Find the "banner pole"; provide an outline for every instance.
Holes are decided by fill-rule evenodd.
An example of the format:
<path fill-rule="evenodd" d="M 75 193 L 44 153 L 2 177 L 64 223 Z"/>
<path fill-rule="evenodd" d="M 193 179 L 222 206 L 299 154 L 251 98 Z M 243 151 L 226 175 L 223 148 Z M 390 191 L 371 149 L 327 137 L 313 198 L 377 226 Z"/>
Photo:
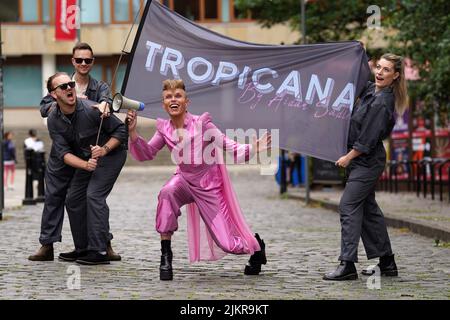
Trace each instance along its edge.
<path fill-rule="evenodd" d="M 78 17 L 77 26 L 77 41 L 78 43 L 81 42 L 81 12 L 82 0 L 78 0 L 79 7 L 78 14 L 77 19 Z"/>

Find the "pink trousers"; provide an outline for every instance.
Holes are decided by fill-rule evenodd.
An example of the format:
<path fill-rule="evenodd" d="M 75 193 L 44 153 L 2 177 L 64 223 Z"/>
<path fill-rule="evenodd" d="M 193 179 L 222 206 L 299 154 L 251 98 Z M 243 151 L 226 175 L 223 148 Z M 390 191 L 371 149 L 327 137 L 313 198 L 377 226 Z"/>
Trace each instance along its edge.
<path fill-rule="evenodd" d="M 156 230 L 163 235 L 172 235 L 178 228 L 178 224 L 177 220 L 181 213 L 180 208 L 184 205 L 194 202 L 197 205 L 199 213 L 205 225 L 208 229 L 216 244 L 224 251 L 228 253 L 239 254 L 248 253 L 248 244 L 245 244 L 230 216 L 228 205 L 224 199 L 220 184 L 215 183 L 211 186 L 206 188 L 193 185 L 188 183 L 180 173 L 176 173 L 163 187 L 159 194 L 156 219 Z"/>

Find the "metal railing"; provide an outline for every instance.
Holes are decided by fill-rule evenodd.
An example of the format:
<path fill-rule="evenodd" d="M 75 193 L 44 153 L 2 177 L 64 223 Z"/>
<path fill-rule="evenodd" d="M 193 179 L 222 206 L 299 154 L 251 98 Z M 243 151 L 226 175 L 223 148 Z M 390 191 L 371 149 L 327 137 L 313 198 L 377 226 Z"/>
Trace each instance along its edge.
<path fill-rule="evenodd" d="M 450 201 L 450 159 L 438 158 L 426 158 L 428 159 L 416 160 L 388 161 L 384 171 L 377 185 L 378 190 L 399 193 L 399 184 L 406 185 L 407 192 L 415 192 L 418 198 L 422 194 L 425 199 L 429 193 L 432 200 L 435 200 L 436 187 L 439 186 L 439 200 L 444 202 L 444 189 L 447 189 L 449 203 Z M 399 177 L 399 166 L 403 168 L 401 175 Z"/>

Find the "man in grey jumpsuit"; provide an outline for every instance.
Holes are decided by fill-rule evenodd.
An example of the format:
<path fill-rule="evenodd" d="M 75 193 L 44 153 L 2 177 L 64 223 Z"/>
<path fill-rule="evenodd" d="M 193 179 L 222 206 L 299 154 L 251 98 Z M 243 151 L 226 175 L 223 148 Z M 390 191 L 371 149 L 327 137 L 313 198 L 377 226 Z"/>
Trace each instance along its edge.
<path fill-rule="evenodd" d="M 57 108 L 48 116 L 48 129 L 53 142 L 56 156 L 70 166 L 76 169 L 66 197 L 66 206 L 68 213 L 75 246 L 75 251 L 65 254 L 65 258 L 71 258 L 82 264 L 104 264 L 109 263 L 106 250 L 109 239 L 109 210 L 106 200 L 126 160 L 127 133 L 125 124 L 114 115 L 103 119 L 98 144 L 96 144 L 98 129 L 101 123 L 100 110 L 91 107 L 96 103 L 82 99 L 77 99 L 71 80 L 66 73 L 57 73 L 48 80 L 53 89 L 51 93 L 57 101 Z"/>
<path fill-rule="evenodd" d="M 30 260 L 37 261 L 46 261 L 53 260 L 53 242 L 61 241 L 61 232 L 64 216 L 64 204 L 66 200 L 66 195 L 75 173 L 75 169 L 64 162 L 59 155 L 56 148 L 57 144 L 53 143 L 47 167 L 45 180 L 46 184 L 46 197 L 41 224 L 41 235 L 39 239 L 42 245 L 41 249 L 34 255 L 29 257 Z M 58 111 L 54 98 L 49 95 L 43 99 L 41 106 L 41 112 L 43 116 L 49 115 L 49 118 L 54 113 Z M 74 261 L 81 255 L 86 254 L 85 250 L 79 248 L 76 242 L 75 244 L 76 250 L 68 253 L 61 253 L 59 257 L 61 260 Z M 90 90 L 91 96 L 101 99 L 108 99 L 109 95 L 109 88 L 104 84 L 100 84 L 99 90 Z M 120 255 L 115 254 L 111 246 L 112 234 L 108 233 L 107 251 L 109 260 L 113 261 L 117 261 L 121 259 Z M 95 112 L 94 115 L 100 123 L 100 112 L 92 106 L 93 102 L 83 99 L 77 99 L 78 103 L 86 102 L 90 109 Z M 85 125 L 90 125 L 90 129 L 96 137 L 98 125 L 87 121 Z M 86 204 L 78 203 L 78 206 L 86 211 Z M 95 80 L 90 83 L 99 87 L 99 82 Z M 49 93 L 53 88 L 48 85 Z M 104 123 L 110 121 L 105 119 Z M 95 144 L 95 137 L 92 143 Z M 74 237 L 79 233 L 75 232 Z M 70 213 L 68 209 L 69 217 L 70 220 Z"/>
<path fill-rule="evenodd" d="M 30 256 L 28 260 L 37 261 L 54 261 L 53 246 L 53 242 L 61 242 L 61 233 L 64 216 L 64 207 L 65 197 L 75 170 L 72 167 L 68 166 L 56 156 L 55 150 L 52 145 L 45 174 L 45 182 L 46 186 L 45 197 L 46 198 L 41 223 L 41 229 L 39 241 L 42 246 L 36 254 Z M 79 43 L 73 49 L 73 53 L 72 62 L 75 69 L 72 79 L 78 82 L 76 89 L 85 88 L 81 91 L 77 91 L 77 96 L 103 104 L 109 103 L 111 94 L 109 86 L 105 83 L 97 80 L 89 75 L 94 63 L 94 60 L 92 48 L 86 43 Z M 40 104 L 40 110 L 42 118 L 47 118 L 51 111 L 55 109 L 56 101 L 50 93 L 43 98 Z M 109 241 L 107 250 L 110 261 L 118 261 L 122 258 L 113 251 Z M 60 258 L 66 260 L 63 253 Z M 67 261 L 74 261 L 74 259 L 68 258 Z M 87 82 L 87 86 L 83 86 L 83 82 Z M 112 238 L 112 234 L 110 234 L 110 241 Z"/>

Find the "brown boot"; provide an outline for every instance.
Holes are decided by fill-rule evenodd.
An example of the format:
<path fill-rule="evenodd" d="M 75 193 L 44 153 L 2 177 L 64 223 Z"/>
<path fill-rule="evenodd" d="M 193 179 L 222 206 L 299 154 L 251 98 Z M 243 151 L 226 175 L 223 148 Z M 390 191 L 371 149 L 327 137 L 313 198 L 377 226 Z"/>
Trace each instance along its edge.
<path fill-rule="evenodd" d="M 110 262 L 111 261 L 121 261 L 121 257 L 118 253 L 117 255 L 112 248 L 111 243 L 112 242 L 108 241 L 107 246 L 107 256 Z"/>
<path fill-rule="evenodd" d="M 53 261 L 54 259 L 54 255 L 53 244 L 47 244 L 49 245 L 44 245 L 39 249 L 35 255 L 32 255 L 28 257 L 29 260 L 34 261 Z"/>

